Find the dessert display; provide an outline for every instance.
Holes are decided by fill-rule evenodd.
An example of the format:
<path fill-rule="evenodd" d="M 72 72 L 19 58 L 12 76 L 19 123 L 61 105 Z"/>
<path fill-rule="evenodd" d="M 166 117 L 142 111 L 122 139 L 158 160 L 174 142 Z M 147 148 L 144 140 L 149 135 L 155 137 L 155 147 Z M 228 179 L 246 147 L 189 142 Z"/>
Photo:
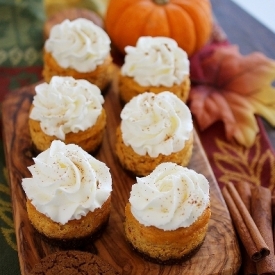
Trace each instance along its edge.
<path fill-rule="evenodd" d="M 159 93 L 167 90 L 175 94 L 185 103 L 188 99 L 190 87 L 189 70 L 190 72 L 188 56 L 185 51 L 179 48 L 176 41 L 167 37 L 155 37 L 145 36 L 139 38 L 135 47 L 131 46 L 127 46 L 125 49 L 126 53 L 124 64 L 122 65 L 118 83 L 119 87 L 119 93 L 122 101 L 129 102 L 131 98 L 145 92 Z"/>
<path fill-rule="evenodd" d="M 106 164 L 94 158 L 78 146 L 74 144 L 66 144 L 58 140 L 52 142 L 51 147 L 40 154 L 34 160 L 34 164 L 28 167 L 32 177 L 22 179 L 22 186 L 26 194 L 27 200 L 26 205 L 28 217 L 31 223 L 40 234 L 53 243 L 68 245 L 77 246 L 85 239 L 94 237 L 108 222 L 111 204 L 112 179 L 109 170 Z"/>
<path fill-rule="evenodd" d="M 161 162 L 174 162 L 183 166 L 187 166 L 192 155 L 193 143 L 193 123 L 190 111 L 186 104 L 175 95 L 167 90 L 158 94 L 150 92 L 146 92 L 134 97 L 125 105 L 120 114 L 121 122 L 116 131 L 116 143 L 115 147 L 117 156 L 122 166 L 136 175 L 140 176 L 149 175 Z"/>
<path fill-rule="evenodd" d="M 121 105 L 115 85 L 106 95 L 104 105 L 109 118 L 103 142 L 99 149 L 94 156 L 108 166 L 112 174 L 113 181 L 112 202 L 110 216 L 107 226 L 103 232 L 104 221 L 92 234 L 90 226 L 98 227 L 91 222 L 97 220 L 99 225 L 104 218 L 108 207 L 109 201 L 102 202 L 102 206 L 81 216 L 79 220 L 74 217 L 63 225 L 44 214 L 32 203 L 33 199 L 29 197 L 25 191 L 26 187 L 32 191 L 31 196 L 35 198 L 37 193 L 44 210 L 45 200 L 49 198 L 47 191 L 56 182 L 61 183 L 67 176 L 71 188 L 75 177 L 83 183 L 81 172 L 87 174 L 78 163 L 68 174 L 63 171 L 67 164 L 62 155 L 58 156 L 57 161 L 53 160 L 50 151 L 55 152 L 52 148 L 45 151 L 36 158 L 32 159 L 33 155 L 28 125 L 29 115 L 36 84 L 14 92 L 11 97 L 3 106 L 4 131 L 6 146 L 8 171 L 10 179 L 15 217 L 15 229 L 18 245 L 18 253 L 22 275 L 29 274 L 36 263 L 40 262 L 42 257 L 49 255 L 58 250 L 67 250 L 73 247 L 83 251 L 92 251 L 124 273 L 151 274 L 185 273 L 191 270 L 196 274 L 208 274 L 217 273 L 221 270 L 229 270 L 234 272 L 238 269 L 240 261 L 236 240 L 227 209 L 221 202 L 221 198 L 197 135 L 194 128 L 194 147 L 189 167 L 202 174 L 207 175 L 213 191 L 211 195 L 213 206 L 210 227 L 202 248 L 191 260 L 179 265 L 164 266 L 146 261 L 137 254 L 126 241 L 124 228 L 125 212 L 125 207 L 128 201 L 132 185 L 135 179 L 132 174 L 123 169 L 115 154 L 115 136 L 117 128 L 120 123 Z M 183 102 L 170 92 L 163 92 L 170 94 L 178 100 L 174 101 L 161 97 L 160 104 L 154 104 L 152 109 L 148 103 L 148 110 L 154 109 L 158 111 L 152 116 L 148 112 L 148 119 L 162 117 L 166 113 L 161 106 L 177 106 L 177 101 Z M 180 109 L 172 120 L 174 126 L 182 124 L 177 117 L 187 108 L 180 105 Z M 61 193 L 52 189 L 55 198 L 51 203 L 63 204 L 63 200 L 56 196 Z M 23 178 L 31 178 L 34 173 L 44 177 L 34 176 L 36 182 L 28 183 L 29 179 L 21 186 Z M 79 194 L 70 193 L 78 202 Z M 87 193 L 85 187 L 79 189 L 81 194 Z M 71 206 L 65 205 L 64 209 L 70 212 Z M 70 153 L 73 160 L 78 154 Z M 154 94 L 152 98 L 159 98 L 160 94 Z M 102 233 L 98 239 L 92 239 L 98 236 L 97 232 Z M 97 178 L 95 174 L 91 173 L 92 179 Z M 101 186 L 100 181 L 92 186 Z M 164 119 L 165 125 L 169 125 L 168 120 Z M 92 167 L 98 171 L 98 164 Z M 58 172 L 51 172 L 54 166 Z M 37 189 L 41 187 L 45 189 L 41 192 Z M 179 261 L 172 258 L 171 263 Z M 62 142 L 56 140 L 50 144 Z M 34 168 L 27 169 L 34 163 Z M 95 214 L 95 218 L 91 216 L 90 212 Z M 50 179 L 57 175 L 54 181 Z M 160 262 L 166 264 L 166 259 Z M 169 112 L 173 114 L 173 107 Z M 65 146 L 78 146 L 70 144 Z M 48 182 L 43 179 L 50 178 Z M 162 123 L 160 118 L 158 125 Z M 232 265 L 231 259 L 235 259 Z M 85 165 L 86 161 L 80 163 Z M 58 215 L 58 211 L 53 212 Z M 216 242 L 217 238 L 221 242 Z"/>
<path fill-rule="evenodd" d="M 120 274 L 108 263 L 96 255 L 88 252 L 79 251 L 75 250 L 70 250 L 66 251 L 60 251 L 50 254 L 42 259 L 40 262 L 35 265 L 31 272 L 31 275 L 77 275 L 81 274 L 90 275 L 116 275 Z"/>
<path fill-rule="evenodd" d="M 99 87 L 101 90 L 105 89 L 111 80 L 113 72 L 112 59 L 110 52 L 110 40 L 106 32 L 101 28 L 88 19 L 83 18 L 79 18 L 71 21 L 67 19 L 61 23 L 56 25 L 51 29 L 49 38 L 45 41 L 44 50 L 44 61 L 43 76 L 46 82 L 49 82 L 52 77 L 56 75 L 61 76 L 71 76 L 77 79 L 85 79 Z"/>
<path fill-rule="evenodd" d="M 208 229 L 208 225 L 211 214 L 209 192 L 209 185 L 208 181 L 203 175 L 198 173 L 191 169 L 172 163 L 162 163 L 148 176 L 136 179 L 136 183 L 132 185 L 129 201 L 126 206 L 125 211 L 125 235 L 127 240 L 133 247 L 137 251 L 147 258 L 162 263 L 174 263 L 186 259 L 195 253 L 203 243 Z"/>
<path fill-rule="evenodd" d="M 79 251 L 71 251 L 72 248 L 95 253 L 120 270 L 140 274 L 166 272 L 179 273 L 184 272 L 185 266 L 177 265 L 165 267 L 144 261 L 136 252 L 161 264 L 174 264 L 192 256 L 202 244 L 206 234 L 210 215 L 209 188 L 202 175 L 183 167 L 189 165 L 192 153 L 193 157 L 189 167 L 196 168 L 203 174 L 205 166 L 198 165 L 203 158 L 193 126 L 191 113 L 185 102 L 189 92 L 189 62 L 185 52 L 179 49 L 176 42 L 171 39 L 162 37 L 141 37 L 139 46 L 128 51 L 130 63 L 125 61 L 120 71 L 119 82 L 120 87 L 128 82 L 128 78 L 135 82 L 125 89 L 127 97 L 136 86 L 148 89 L 130 95 L 129 100 L 124 98 L 118 87 L 117 77 L 104 99 L 101 88 L 81 73 L 84 78 L 66 72 L 73 70 L 80 74 L 81 68 L 72 69 L 73 65 L 82 63 L 86 68 L 85 61 L 76 62 L 74 58 L 60 54 L 65 65 L 64 75 L 52 75 L 43 83 L 30 88 L 30 92 L 23 110 L 25 113 L 21 120 L 23 127 L 16 127 L 22 130 L 22 149 L 16 151 L 23 172 L 22 177 L 21 200 L 15 202 L 20 208 L 20 217 L 17 216 L 17 225 L 25 224 L 19 239 L 29 247 L 19 248 L 20 261 L 29 274 L 35 263 L 40 263 L 31 271 L 61 273 L 65 263 L 67 271 L 72 267 L 79 271 L 88 268 L 93 269 L 93 262 L 99 268 L 105 265 Z M 133 198 L 138 192 L 152 199 L 153 210 L 157 213 L 152 219 L 152 224 L 144 222 L 142 211 Z M 51 36 L 45 44 L 45 63 L 44 74 L 53 72 L 52 68 L 62 67 L 54 57 L 54 50 L 58 49 L 66 51 L 66 38 L 52 47 L 53 51 L 47 52 L 46 46 Z M 200 271 L 200 261 L 205 262 L 217 247 L 211 245 L 213 238 L 210 233 L 205 245 L 191 262 Z M 69 38 L 80 37 L 77 33 L 82 27 L 78 20 L 64 20 L 51 30 L 62 35 L 63 29 L 59 26 L 78 21 L 75 32 L 68 34 Z M 138 186 L 142 181 L 146 182 L 144 192 L 134 185 L 131 192 L 134 176 L 144 176 L 144 178 L 137 178 Z M 155 205 L 154 191 L 150 191 L 151 186 L 164 202 L 159 211 Z M 40 153 L 36 158 L 30 158 L 34 152 L 30 141 Z M 167 202 L 167 196 L 173 193 L 174 203 Z M 143 86 L 138 79 L 148 80 L 148 85 Z M 86 29 L 82 37 L 84 42 L 88 41 Z M 145 49 L 148 45 L 148 53 L 139 52 L 140 48 Z M 55 60 L 56 64 L 50 68 L 50 59 Z M 121 112 L 120 96 L 125 104 Z M 142 54 L 146 58 L 147 62 L 140 62 Z M 145 206 L 144 199 L 141 195 L 141 207 Z M 70 47 L 70 52 L 76 53 L 77 59 L 79 54 Z M 132 68 L 133 76 L 126 75 Z M 53 250 L 65 250 L 52 254 Z M 162 218 L 167 221 L 158 223 Z M 193 154 L 193 142 L 196 146 Z M 189 195 L 194 199 L 188 201 Z M 172 203 L 175 209 L 170 210 Z M 146 189 L 147 181 L 150 188 Z M 112 191 L 112 177 L 114 190 Z M 106 48 L 104 43 L 102 50 Z M 182 209 L 186 209 L 183 215 Z M 102 231 L 107 224 L 106 230 Z"/>
<path fill-rule="evenodd" d="M 45 82 L 35 87 L 36 95 L 34 96 L 29 117 L 29 125 L 30 135 L 34 146 L 37 151 L 41 152 L 50 147 L 52 141 L 57 139 L 61 140 L 67 144 L 73 143 L 78 145 L 88 152 L 93 152 L 98 148 L 102 141 L 104 135 L 106 124 L 106 113 L 103 107 L 104 99 L 99 88 L 95 85 L 83 79 L 75 79 L 71 77 L 54 76 L 49 83 Z"/>

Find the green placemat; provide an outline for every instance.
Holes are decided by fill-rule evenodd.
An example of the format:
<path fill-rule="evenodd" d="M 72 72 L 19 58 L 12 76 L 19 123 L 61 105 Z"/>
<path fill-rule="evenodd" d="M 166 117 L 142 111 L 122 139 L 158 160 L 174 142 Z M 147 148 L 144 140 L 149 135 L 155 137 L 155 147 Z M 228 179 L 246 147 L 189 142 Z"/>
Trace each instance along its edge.
<path fill-rule="evenodd" d="M 33 70 L 29 70 L 30 67 L 42 66 L 42 59 L 43 35 L 42 31 L 45 18 L 43 0 L 30 0 L 26 1 L 14 0 L 0 0 L 0 87 L 0 99 L 3 100 L 5 94 L 11 90 L 19 87 L 23 85 L 32 83 L 38 81 L 39 75 L 34 73 Z M 0 275 L 15 275 L 20 274 L 20 270 L 18 258 L 12 211 L 12 207 L 9 184 L 6 175 L 5 160 L 2 140 L 0 138 L 0 248 Z M 22 78 L 18 79 L 19 75 Z"/>
<path fill-rule="evenodd" d="M 45 18 L 44 9 L 42 0 L 29 0 L 25 1 L 15 0 L 0 0 L 0 67 L 7 67 L 30 66 L 42 64 L 41 53 L 43 45 L 42 29 Z"/>

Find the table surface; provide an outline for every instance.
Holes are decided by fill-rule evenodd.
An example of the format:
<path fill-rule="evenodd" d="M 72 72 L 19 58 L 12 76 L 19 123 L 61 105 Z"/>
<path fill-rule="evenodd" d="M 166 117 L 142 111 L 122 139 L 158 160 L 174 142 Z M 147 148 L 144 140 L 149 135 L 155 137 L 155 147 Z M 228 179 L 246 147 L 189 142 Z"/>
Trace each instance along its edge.
<path fill-rule="evenodd" d="M 275 59 L 275 33 L 268 29 L 262 24 L 249 14 L 238 6 L 237 4 L 229 0 L 211 0 L 212 6 L 213 11 L 220 25 L 227 35 L 230 42 L 238 45 L 241 53 L 245 55 L 257 51 L 261 52 L 270 58 Z M 262 120 L 273 148 L 275 148 L 275 129 L 264 120 Z M 274 19 L 275 17 L 275 10 L 274 12 Z"/>
<path fill-rule="evenodd" d="M 265 0 L 260 0 L 262 1 L 256 0 L 230 0 L 234 2 L 239 6 L 250 14 L 270 30 L 275 34 L 275 22 L 274 17 L 275 19 L 275 1 Z"/>

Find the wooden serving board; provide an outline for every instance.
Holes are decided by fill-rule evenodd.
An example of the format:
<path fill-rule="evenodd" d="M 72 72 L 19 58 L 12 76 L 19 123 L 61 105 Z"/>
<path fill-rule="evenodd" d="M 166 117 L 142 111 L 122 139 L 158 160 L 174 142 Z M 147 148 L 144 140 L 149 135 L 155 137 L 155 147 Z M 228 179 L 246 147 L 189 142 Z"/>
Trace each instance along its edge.
<path fill-rule="evenodd" d="M 189 167 L 206 176 L 210 183 L 210 193 L 212 214 L 206 239 L 198 252 L 190 259 L 179 265 L 164 266 L 146 261 L 133 251 L 125 240 L 123 228 L 124 214 L 124 208 L 129 196 L 131 186 L 136 179 L 124 171 L 119 164 L 114 154 L 115 130 L 120 121 L 120 112 L 122 107 L 117 92 L 117 86 L 115 80 L 106 93 L 104 106 L 107 113 L 107 128 L 103 143 L 96 156 L 100 160 L 106 163 L 110 169 L 113 181 L 112 208 L 109 222 L 101 237 L 83 249 L 96 253 L 103 259 L 112 265 L 123 274 L 201 274 L 237 274 L 241 262 L 241 258 L 238 243 L 229 214 L 214 176 L 196 132 L 195 134 L 193 155 Z M 9 94 L 3 103 L 2 110 L 4 143 L 6 160 L 9 176 L 13 208 L 13 212 L 18 249 L 19 261 L 22 275 L 27 275 L 39 260 L 49 254 L 60 249 L 45 242 L 35 232 L 28 219 L 25 206 L 26 199 L 25 194 L 21 186 L 22 177 L 31 177 L 27 167 L 33 164 L 30 136 L 27 123 L 30 106 L 33 98 L 35 84 L 17 90 Z"/>

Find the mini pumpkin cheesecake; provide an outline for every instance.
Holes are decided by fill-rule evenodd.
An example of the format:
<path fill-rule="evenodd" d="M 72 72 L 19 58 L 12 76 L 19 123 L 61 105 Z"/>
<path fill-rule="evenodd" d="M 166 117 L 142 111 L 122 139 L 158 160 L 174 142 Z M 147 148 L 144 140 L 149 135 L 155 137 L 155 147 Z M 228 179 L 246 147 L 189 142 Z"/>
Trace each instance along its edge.
<path fill-rule="evenodd" d="M 94 237 L 107 225 L 110 213 L 111 205 L 112 178 L 108 168 L 105 163 L 101 162 L 86 152 L 80 147 L 74 144 L 67 145 L 59 140 L 52 141 L 51 147 L 34 158 L 34 164 L 28 168 L 32 176 L 22 180 L 22 186 L 26 194 L 27 200 L 26 205 L 28 217 L 31 223 L 34 227 L 47 241 L 66 246 L 77 246 L 82 245 L 84 240 Z"/>
<path fill-rule="evenodd" d="M 49 82 L 53 76 L 71 76 L 77 79 L 85 79 L 99 87 L 101 91 L 106 88 L 112 79 L 114 70 L 112 63 L 112 58 L 110 52 L 110 39 L 105 31 L 90 20 L 83 18 L 78 18 L 71 21 L 67 19 L 52 27 L 49 37 L 45 42 L 44 49 L 44 66 L 42 74 L 46 82 Z"/>
<path fill-rule="evenodd" d="M 150 174 L 161 162 L 174 162 L 183 166 L 187 166 L 191 158 L 193 149 L 193 124 L 190 110 L 184 102 L 171 92 L 167 91 L 157 94 L 145 92 L 131 99 L 123 108 L 121 114 L 121 122 L 116 131 L 116 154 L 121 164 L 126 170 L 131 171 L 134 175 L 143 176 Z"/>
<path fill-rule="evenodd" d="M 69 8 L 65 8 L 61 10 L 57 11 L 56 11 L 49 16 L 45 22 L 43 28 L 43 36 L 46 41 L 49 38 L 50 32 L 53 27 L 58 24 L 61 24 L 64 20 L 68 19 L 72 21 L 79 18 L 85 18 L 91 21 L 98 26 L 102 28 L 104 28 L 104 23 L 102 18 L 95 12 L 84 8 L 71 7 Z"/>
<path fill-rule="evenodd" d="M 106 124 L 106 113 L 103 107 L 104 99 L 99 88 L 95 85 L 85 80 L 81 80 L 70 77 L 64 77 L 56 76 L 51 79 L 49 84 L 45 82 L 35 87 L 36 94 L 33 100 L 29 116 L 29 123 L 30 135 L 35 148 L 39 152 L 43 151 L 50 147 L 52 141 L 58 139 L 63 141 L 67 144 L 73 143 L 78 145 L 88 152 L 95 152 L 101 143 L 105 132 Z"/>
<path fill-rule="evenodd" d="M 133 97 L 145 92 L 152 92 L 156 94 L 165 91 L 169 91 L 175 94 L 185 103 L 188 99 L 190 87 L 189 70 L 189 60 L 185 51 L 179 48 L 176 41 L 167 37 L 155 37 L 145 36 L 139 38 L 135 47 L 129 46 L 125 48 L 126 53 L 124 63 L 121 68 L 118 82 L 119 88 L 119 93 L 122 101 L 129 102 Z"/>
<path fill-rule="evenodd" d="M 198 251 L 204 240 L 207 233 L 209 221 L 211 216 L 209 192 L 209 184 L 206 178 L 201 174 L 196 173 L 195 171 L 178 165 L 174 163 L 161 163 L 150 175 L 141 178 L 137 178 L 137 181 L 132 187 L 129 200 L 125 208 L 125 236 L 130 245 L 144 257 L 155 262 L 167 264 L 178 263 L 191 257 L 194 253 Z"/>

